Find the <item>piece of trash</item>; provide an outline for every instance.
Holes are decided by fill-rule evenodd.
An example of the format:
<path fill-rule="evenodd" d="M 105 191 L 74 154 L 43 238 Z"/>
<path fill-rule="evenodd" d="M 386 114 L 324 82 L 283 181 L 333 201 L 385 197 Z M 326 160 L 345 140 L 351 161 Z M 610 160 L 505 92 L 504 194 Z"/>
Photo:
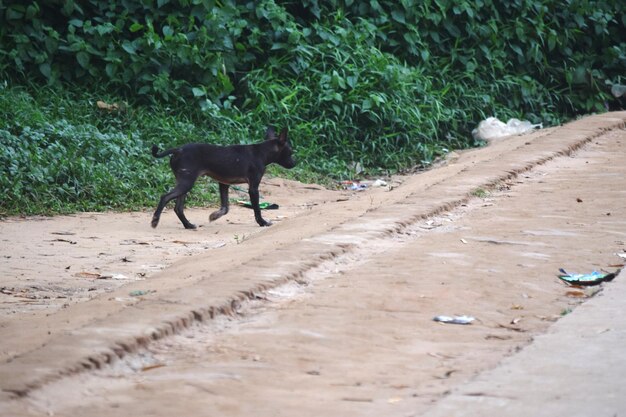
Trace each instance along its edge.
<path fill-rule="evenodd" d="M 558 270 L 562 273 L 558 277 L 569 284 L 576 285 L 586 286 L 597 285 L 603 282 L 608 282 L 614 279 L 619 272 L 619 269 L 617 272 L 605 274 L 597 271 L 587 274 L 575 274 L 569 273 L 562 268 Z"/>
<path fill-rule="evenodd" d="M 367 189 L 367 184 L 357 183 L 353 183 L 348 189 L 352 191 L 362 191 Z"/>
<path fill-rule="evenodd" d="M 341 399 L 342 401 L 355 402 L 373 402 L 373 399 L 369 398 L 365 398 L 349 397 L 345 397 Z"/>
<path fill-rule="evenodd" d="M 447 371 L 442 375 L 432 375 L 436 378 L 441 380 L 450 378 L 451 375 L 455 372 L 457 372 L 457 370 L 452 369 Z"/>
<path fill-rule="evenodd" d="M 135 239 L 127 239 L 129 240 L 124 240 L 119 243 L 121 245 L 136 245 L 134 244 L 141 245 L 150 245 L 150 243 L 142 241 L 139 241 Z"/>
<path fill-rule="evenodd" d="M 372 184 L 372 186 L 377 187 L 383 187 L 388 185 L 387 182 L 381 179 L 376 179 Z"/>
<path fill-rule="evenodd" d="M 157 363 L 159 364 L 156 364 L 145 366 L 142 368 L 141 369 L 142 372 L 150 371 L 151 370 L 166 366 L 166 365 L 162 363 Z"/>
<path fill-rule="evenodd" d="M 343 188 L 347 190 L 356 191 L 362 191 L 367 189 L 368 188 L 368 184 L 357 181 L 347 180 L 345 181 L 341 181 L 340 183 L 342 187 Z"/>
<path fill-rule="evenodd" d="M 463 239 L 460 239 L 460 240 L 463 244 L 467 244 L 468 243 L 467 240 Z"/>
<path fill-rule="evenodd" d="M 82 271 L 74 274 L 75 277 L 84 278 L 101 279 L 102 277 L 102 275 L 98 273 L 94 273 Z"/>
<path fill-rule="evenodd" d="M 129 293 L 130 296 L 134 297 L 141 296 L 149 294 L 156 291 L 152 290 L 134 290 Z"/>
<path fill-rule="evenodd" d="M 115 274 L 111 274 L 110 277 L 111 279 L 120 280 L 125 280 L 130 278 L 124 275 L 125 274 L 117 273 L 113 273 Z"/>
<path fill-rule="evenodd" d="M 66 239 L 58 238 L 51 241 L 54 242 L 63 242 L 68 243 L 74 245 L 78 243 L 75 241 L 70 240 Z"/>
<path fill-rule="evenodd" d="M 489 117 L 479 123 L 478 127 L 471 132 L 475 140 L 489 140 L 507 136 L 524 134 L 537 128 L 543 128 L 543 123 L 533 124 L 528 121 L 523 121 L 513 118 L 508 120 L 506 124 L 495 117 Z"/>
<path fill-rule="evenodd" d="M 277 204 L 265 202 L 260 202 L 259 204 L 259 208 L 263 210 L 272 210 L 280 208 Z M 248 208 L 252 208 L 252 206 L 251 202 L 242 200 L 238 200 L 237 203 L 242 206 Z"/>
<path fill-rule="evenodd" d="M 456 356 L 447 355 L 438 353 L 428 352 L 428 355 L 438 359 L 452 359 Z"/>
<path fill-rule="evenodd" d="M 543 321 L 550 321 L 552 322 L 557 321 L 560 317 L 560 315 L 556 315 L 557 314 L 548 316 L 541 315 L 537 315 L 536 317 Z"/>
<path fill-rule="evenodd" d="M 434 317 L 433 320 L 437 322 L 440 322 L 448 324 L 456 324 L 467 325 L 472 323 L 476 318 L 467 315 L 450 317 L 450 316 L 439 315 Z"/>
<path fill-rule="evenodd" d="M 512 338 L 510 335 L 499 335 L 489 334 L 485 336 L 486 341 L 487 340 L 495 339 L 500 340 L 508 340 Z"/>
<path fill-rule="evenodd" d="M 575 200 L 579 203 L 582 203 L 584 201 L 580 198 L 578 198 Z"/>
<path fill-rule="evenodd" d="M 527 331 L 519 327 L 516 327 L 513 325 L 497 324 L 497 327 L 506 329 L 518 332 L 525 332 Z"/>
<path fill-rule="evenodd" d="M 115 111 L 119 110 L 119 106 L 117 103 L 109 104 L 103 101 L 100 100 L 96 102 L 97 107 L 100 109 L 110 111 Z"/>
<path fill-rule="evenodd" d="M 181 244 L 186 246 L 187 245 L 193 244 L 197 244 L 197 242 L 184 241 L 180 240 L 173 240 L 172 243 Z"/>
<path fill-rule="evenodd" d="M 390 404 L 394 404 L 399 402 L 403 400 L 402 399 L 401 397 L 391 397 L 393 398 L 389 398 L 387 402 Z"/>
<path fill-rule="evenodd" d="M 614 254 L 623 259 L 626 259 L 626 253 L 616 253 Z"/>

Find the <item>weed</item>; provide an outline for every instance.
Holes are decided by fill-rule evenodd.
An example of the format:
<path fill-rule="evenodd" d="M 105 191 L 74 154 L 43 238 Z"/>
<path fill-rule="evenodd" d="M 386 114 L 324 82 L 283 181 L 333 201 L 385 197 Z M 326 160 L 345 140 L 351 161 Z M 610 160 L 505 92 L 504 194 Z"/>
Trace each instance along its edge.
<path fill-rule="evenodd" d="M 481 188 L 475 188 L 471 193 L 471 195 L 480 198 L 485 198 L 489 196 L 489 192 Z"/>
<path fill-rule="evenodd" d="M 237 244 L 241 244 L 249 237 L 244 234 L 240 236 L 236 234 L 234 235 L 234 239 L 236 243 Z"/>

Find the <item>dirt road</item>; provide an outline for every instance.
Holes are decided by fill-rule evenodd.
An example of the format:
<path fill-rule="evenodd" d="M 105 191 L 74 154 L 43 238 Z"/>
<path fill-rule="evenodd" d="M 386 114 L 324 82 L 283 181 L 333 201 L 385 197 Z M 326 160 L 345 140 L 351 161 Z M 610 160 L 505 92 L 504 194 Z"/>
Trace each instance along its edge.
<path fill-rule="evenodd" d="M 189 218 L 205 225 L 195 232 L 183 230 L 171 212 L 165 213 L 158 230 L 149 229 L 150 213 L 99 214 L 40 219 L 11 219 L 1 222 L 0 334 L 0 415 L 106 416 L 110 414 L 168 416 L 172 414 L 238 416 L 421 415 L 456 387 L 486 370 L 492 369 L 598 290 L 570 288 L 555 277 L 559 268 L 580 272 L 617 269 L 624 260 L 614 254 L 626 252 L 626 112 L 591 117 L 557 128 L 497 141 L 485 148 L 457 155 L 438 168 L 416 175 L 389 179 L 389 186 L 357 192 L 325 190 L 318 186 L 271 179 L 260 187 L 266 199 L 282 207 L 266 216 L 276 224 L 268 229 L 257 228 L 249 211 L 241 207 L 215 223 L 205 221 L 212 209 L 190 211 Z M 431 320 L 438 315 L 467 315 L 477 318 L 471 325 L 440 324 Z"/>

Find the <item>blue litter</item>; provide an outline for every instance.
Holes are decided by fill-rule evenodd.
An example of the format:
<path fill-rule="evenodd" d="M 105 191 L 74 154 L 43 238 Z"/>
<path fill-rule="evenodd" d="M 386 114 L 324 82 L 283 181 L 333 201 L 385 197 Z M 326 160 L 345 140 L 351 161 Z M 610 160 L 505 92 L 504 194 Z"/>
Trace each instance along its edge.
<path fill-rule="evenodd" d="M 594 271 L 588 274 L 577 274 L 569 273 L 562 268 L 558 270 L 562 273 L 558 277 L 562 280 L 570 284 L 586 286 L 597 285 L 603 282 L 607 282 L 613 280 L 619 271 L 612 273 L 603 273 L 596 271 Z"/>

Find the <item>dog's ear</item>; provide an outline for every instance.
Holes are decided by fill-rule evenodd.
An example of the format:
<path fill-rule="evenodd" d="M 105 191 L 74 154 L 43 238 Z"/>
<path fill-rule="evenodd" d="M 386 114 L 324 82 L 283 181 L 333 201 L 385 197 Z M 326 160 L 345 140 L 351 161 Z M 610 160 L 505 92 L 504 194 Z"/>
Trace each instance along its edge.
<path fill-rule="evenodd" d="M 268 127 L 265 134 L 266 140 L 274 140 L 276 137 L 275 128 L 272 126 L 268 126 Z"/>
<path fill-rule="evenodd" d="M 281 145 L 285 144 L 287 142 L 287 138 L 288 130 L 286 127 L 282 129 L 279 135 L 278 140 Z"/>

